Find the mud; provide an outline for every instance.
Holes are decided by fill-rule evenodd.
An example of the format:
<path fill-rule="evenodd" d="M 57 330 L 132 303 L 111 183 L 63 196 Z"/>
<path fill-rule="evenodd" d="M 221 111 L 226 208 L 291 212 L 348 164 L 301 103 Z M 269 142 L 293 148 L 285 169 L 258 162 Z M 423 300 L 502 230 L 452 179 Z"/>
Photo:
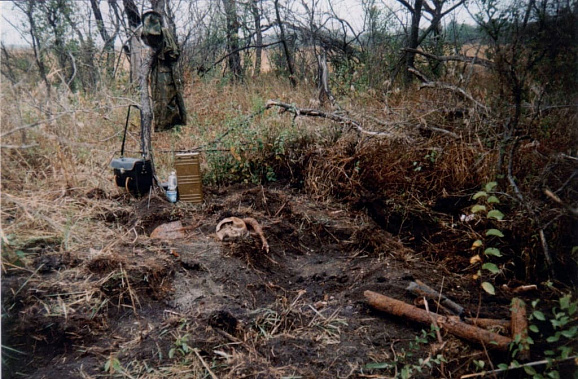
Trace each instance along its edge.
<path fill-rule="evenodd" d="M 239 186 L 207 191 L 204 205 L 171 204 L 158 197 L 137 201 L 122 197 L 117 199 L 124 211 L 99 215 L 100 222 L 122 227 L 131 237 L 105 251 L 38 252 L 32 281 L 30 272 L 10 270 L 2 280 L 3 306 L 3 343 L 16 351 L 3 357 L 3 377 L 61 378 L 105 375 L 135 377 L 208 377 L 208 370 L 201 363 L 200 356 L 217 377 L 295 377 L 318 378 L 354 377 L 395 372 L 368 368 L 367 364 L 385 362 L 413 362 L 430 355 L 430 344 L 423 344 L 414 352 L 409 345 L 429 327 L 375 312 L 366 305 L 362 291 L 369 289 L 411 303 L 416 299 L 404 289 L 411 280 L 418 279 L 441 291 L 477 316 L 508 318 L 509 299 L 502 297 L 486 298 L 469 276 L 452 270 L 450 265 L 432 261 L 389 232 L 374 203 L 371 213 L 365 207 L 316 202 L 289 188 Z M 255 218 L 261 224 L 271 249 L 267 255 L 257 236 L 223 243 L 213 235 L 218 220 L 231 216 Z M 471 368 L 471 361 L 485 356 L 483 349 L 444 334 L 447 358 L 452 364 L 445 367 L 445 374 L 456 375 Z M 184 239 L 163 241 L 148 238 L 154 227 L 177 219 L 189 228 Z M 440 372 L 424 367 L 422 377 L 439 376 Z M 53 287 L 38 289 L 40 283 L 56 283 Z M 85 298 L 75 298 L 74 292 L 84 292 Z"/>

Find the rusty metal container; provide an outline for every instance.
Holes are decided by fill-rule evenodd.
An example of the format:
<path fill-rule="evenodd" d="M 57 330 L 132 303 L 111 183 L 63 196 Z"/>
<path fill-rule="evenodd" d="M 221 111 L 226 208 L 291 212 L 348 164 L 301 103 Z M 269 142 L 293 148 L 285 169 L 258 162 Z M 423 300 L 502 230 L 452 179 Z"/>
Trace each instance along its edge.
<path fill-rule="evenodd" d="M 200 157 L 199 153 L 177 153 L 175 156 L 175 167 L 177 175 L 178 190 L 179 196 L 179 201 L 188 202 L 198 204 L 203 201 L 202 180 L 200 169 Z"/>

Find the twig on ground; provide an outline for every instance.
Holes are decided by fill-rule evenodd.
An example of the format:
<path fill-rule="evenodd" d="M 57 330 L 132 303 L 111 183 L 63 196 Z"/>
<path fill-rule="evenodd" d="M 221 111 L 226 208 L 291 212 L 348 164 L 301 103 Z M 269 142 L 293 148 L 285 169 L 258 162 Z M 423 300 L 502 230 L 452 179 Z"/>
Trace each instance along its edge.
<path fill-rule="evenodd" d="M 549 364 L 573 362 L 574 365 L 578 366 L 578 356 L 574 356 L 565 359 L 557 360 L 552 360 L 552 359 L 536 361 L 528 363 L 510 367 L 503 369 L 498 369 L 490 371 L 483 371 L 483 372 L 464 375 L 461 376 L 460 379 L 466 379 L 473 378 L 490 376 L 495 377 L 495 374 L 502 373 L 509 371 L 518 369 L 522 369 L 525 367 L 531 367 Z"/>
<path fill-rule="evenodd" d="M 548 189 L 544 189 L 544 193 L 558 204 L 562 206 L 567 210 L 574 216 L 578 216 L 578 208 L 573 208 L 570 206 L 566 204 L 556 195 Z"/>
<path fill-rule="evenodd" d="M 198 349 L 194 347 L 193 351 L 194 353 L 201 362 L 204 367 L 207 371 L 211 377 L 213 379 L 218 379 L 217 377 L 212 371 L 206 362 L 199 353 Z"/>

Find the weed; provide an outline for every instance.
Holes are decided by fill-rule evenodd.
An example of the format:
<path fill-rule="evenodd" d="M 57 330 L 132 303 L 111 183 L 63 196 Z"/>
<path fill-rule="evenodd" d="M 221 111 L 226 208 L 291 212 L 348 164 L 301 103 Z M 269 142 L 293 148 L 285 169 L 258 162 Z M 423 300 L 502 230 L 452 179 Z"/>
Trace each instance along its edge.
<path fill-rule="evenodd" d="M 478 253 L 470 259 L 470 263 L 475 264 L 481 263 L 481 267 L 474 276 L 475 280 L 482 278 L 485 271 L 494 276 L 499 274 L 502 270 L 495 264 L 489 260 L 495 257 L 503 257 L 499 248 L 491 244 L 493 240 L 504 237 L 503 232 L 497 228 L 490 228 L 485 231 L 484 240 L 480 239 L 475 240 L 472 246 L 473 251 L 485 247 L 482 255 Z M 504 218 L 504 214 L 495 207 L 501 202 L 496 195 L 495 190 L 497 182 L 489 182 L 484 186 L 484 190 L 480 191 L 473 195 L 473 199 L 479 202 L 470 209 L 473 214 L 484 214 L 487 219 L 491 221 L 500 221 Z M 495 295 L 495 288 L 493 284 L 486 280 L 481 283 L 483 290 L 491 295 Z"/>
<path fill-rule="evenodd" d="M 536 379 L 548 378 L 557 379 L 561 378 L 560 370 L 560 364 L 578 354 L 578 300 L 572 298 L 571 293 L 560 297 L 549 313 L 545 313 L 537 308 L 541 300 L 537 299 L 531 302 L 532 311 L 528 319 L 533 322 L 529 325 L 529 330 L 535 338 L 528 336 L 526 340 L 522 340 L 520 336 L 516 336 L 510 347 L 510 352 L 512 359 L 510 363 L 502 363 L 497 366 L 504 371 L 521 367 L 529 378 Z M 545 341 L 543 348 L 544 363 L 540 365 L 523 365 L 515 359 L 524 346 L 536 344 L 534 340 Z"/>
<path fill-rule="evenodd" d="M 426 358 L 418 358 L 416 362 L 415 357 L 430 340 L 435 342 L 436 338 L 436 328 L 432 323 L 430 331 L 422 330 L 421 335 L 415 336 L 414 340 L 409 342 L 408 349 L 402 349 L 398 352 L 394 352 L 394 357 L 393 361 L 379 362 L 366 364 L 364 367 L 365 370 L 386 370 L 390 373 L 393 373 L 394 377 L 405 379 L 413 377 L 417 374 L 423 374 L 425 370 L 430 370 L 446 361 L 442 354 L 432 353 Z"/>

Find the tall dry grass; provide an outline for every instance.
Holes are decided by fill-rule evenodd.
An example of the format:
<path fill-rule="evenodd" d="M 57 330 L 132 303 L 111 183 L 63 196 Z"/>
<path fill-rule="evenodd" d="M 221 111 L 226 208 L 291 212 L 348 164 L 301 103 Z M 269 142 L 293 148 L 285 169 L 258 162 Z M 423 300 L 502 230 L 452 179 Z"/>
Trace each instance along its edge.
<path fill-rule="evenodd" d="M 436 199 L 448 195 L 469 196 L 485 183 L 504 174 L 496 163 L 508 153 L 502 149 L 504 124 L 508 118 L 508 106 L 502 106 L 491 72 L 472 72 L 470 94 L 490 109 L 490 113 L 451 91 L 413 87 L 406 89 L 392 87 L 384 93 L 371 89 L 361 93 L 354 88 L 337 88 L 341 110 L 325 108 L 327 112 L 340 112 L 360 122 L 364 129 L 383 132 L 386 136 L 370 136 L 323 118 L 296 117 L 289 113 L 263 107 L 268 99 L 276 99 L 303 108 L 322 107 L 316 99 L 317 89 L 309 82 L 292 89 L 287 80 L 268 73 L 237 85 L 217 76 L 200 78 L 187 74 L 184 96 L 190 122 L 171 131 L 154 134 L 152 142 L 158 178 L 164 180 L 172 169 L 174 151 L 201 149 L 205 185 L 225 185 L 235 182 L 261 183 L 279 181 L 301 188 L 318 200 L 344 199 L 353 202 L 369 193 L 394 200 L 425 212 Z M 116 82 L 110 82 L 95 93 L 71 92 L 64 86 L 55 87 L 49 101 L 42 84 L 2 81 L 2 235 L 6 251 L 16 252 L 39 236 L 57 241 L 55 248 L 63 251 L 80 247 L 86 248 L 119 232 L 99 222 L 95 215 L 118 212 L 125 204 L 111 197 L 121 192 L 113 183 L 109 161 L 119 153 L 127 106 L 139 102 L 138 90 L 127 83 L 123 73 Z M 576 112 L 569 107 L 536 114 L 529 111 L 522 122 L 528 135 L 515 154 L 512 169 L 521 190 L 552 218 L 564 219 L 563 211 L 553 208 L 541 195 L 542 186 L 557 190 L 565 202 L 571 199 L 574 190 L 567 182 L 572 170 L 575 130 Z M 127 155 L 139 156 L 139 119 L 132 115 L 127 140 Z M 570 241 L 566 239 L 555 246 L 566 250 Z M 449 76 L 442 79 L 460 85 L 456 78 Z M 501 189 L 511 194 L 504 178 Z"/>

